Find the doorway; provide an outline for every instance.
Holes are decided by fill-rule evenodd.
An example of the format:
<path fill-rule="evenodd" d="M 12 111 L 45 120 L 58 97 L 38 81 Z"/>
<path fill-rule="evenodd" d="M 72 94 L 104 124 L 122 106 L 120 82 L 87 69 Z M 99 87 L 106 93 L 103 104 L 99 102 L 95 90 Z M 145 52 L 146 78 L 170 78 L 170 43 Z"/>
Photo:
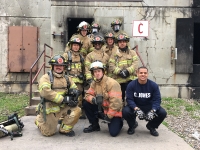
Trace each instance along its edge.
<path fill-rule="evenodd" d="M 193 47 L 194 45 L 193 52 L 193 64 L 200 64 L 200 58 L 199 60 L 200 56 L 200 41 L 199 43 L 200 37 L 200 23 L 194 23 L 194 42 Z"/>
<path fill-rule="evenodd" d="M 67 18 L 67 22 L 68 34 L 68 41 L 70 39 L 73 34 L 77 33 L 77 26 L 83 21 L 84 21 L 90 24 L 94 21 L 94 18 Z"/>

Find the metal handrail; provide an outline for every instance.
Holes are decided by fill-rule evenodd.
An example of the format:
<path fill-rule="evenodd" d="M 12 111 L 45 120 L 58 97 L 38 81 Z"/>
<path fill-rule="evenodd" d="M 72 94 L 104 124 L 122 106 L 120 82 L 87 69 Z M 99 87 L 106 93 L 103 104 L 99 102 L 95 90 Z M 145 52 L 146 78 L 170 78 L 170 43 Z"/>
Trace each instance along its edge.
<path fill-rule="evenodd" d="M 138 56 L 143 66 L 145 66 L 145 65 L 138 51 L 138 45 L 136 45 L 136 46 L 132 48 L 132 50 L 136 49 L 136 53 Z"/>
<path fill-rule="evenodd" d="M 29 84 L 30 82 L 30 87 L 29 98 L 30 96 L 29 102 L 29 106 L 31 106 L 32 92 L 32 86 L 37 77 L 41 71 L 43 67 L 44 75 L 45 73 L 45 68 L 50 68 L 44 64 L 46 64 L 46 57 L 51 58 L 53 54 L 53 48 L 46 44 L 44 44 L 44 49 L 40 55 L 33 64 L 30 69 L 30 79 Z M 44 54 L 44 63 L 43 61 L 42 65 L 38 70 L 35 76 L 34 77 L 33 79 L 32 72 L 33 74 L 32 70 L 34 67 L 38 62 L 43 54 Z M 46 47 L 50 48 L 51 49 L 50 53 L 50 57 L 49 55 L 46 55 Z"/>

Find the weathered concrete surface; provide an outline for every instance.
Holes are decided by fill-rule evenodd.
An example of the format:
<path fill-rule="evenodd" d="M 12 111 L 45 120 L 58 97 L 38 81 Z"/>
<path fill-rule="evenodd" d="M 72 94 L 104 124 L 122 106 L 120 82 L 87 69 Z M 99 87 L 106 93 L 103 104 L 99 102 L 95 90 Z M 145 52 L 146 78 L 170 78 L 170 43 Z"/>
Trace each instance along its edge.
<path fill-rule="evenodd" d="M 88 120 L 79 120 L 74 129 L 76 136 L 74 137 L 67 137 L 58 133 L 51 137 L 46 137 L 42 136 L 37 128 L 34 123 L 35 116 L 26 116 L 22 118 L 22 121 L 25 125 L 23 132 L 23 137 L 16 137 L 12 142 L 9 137 L 5 137 L 0 139 L 1 150 L 27 150 L 46 149 L 57 150 L 61 149 L 76 150 L 109 150 L 113 149 L 118 150 L 126 149 L 127 150 L 150 150 L 148 149 L 155 150 L 193 150 L 183 139 L 179 137 L 174 133 L 169 130 L 165 126 L 161 125 L 158 130 L 159 134 L 159 137 L 155 137 L 151 136 L 145 126 L 147 122 L 138 120 L 139 126 L 137 127 L 134 135 L 128 135 L 126 132 L 128 128 L 127 124 L 124 120 L 124 125 L 120 134 L 116 137 L 111 137 L 108 132 L 107 124 L 100 123 L 101 128 L 101 132 L 85 133 L 82 132 L 83 128 L 89 126 Z"/>

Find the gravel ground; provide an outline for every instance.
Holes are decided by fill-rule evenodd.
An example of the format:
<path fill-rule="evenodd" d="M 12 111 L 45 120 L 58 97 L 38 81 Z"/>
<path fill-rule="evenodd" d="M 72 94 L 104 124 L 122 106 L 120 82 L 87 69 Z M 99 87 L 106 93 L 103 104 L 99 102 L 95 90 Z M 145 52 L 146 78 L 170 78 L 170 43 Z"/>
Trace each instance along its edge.
<path fill-rule="evenodd" d="M 189 116 L 186 111 L 182 111 L 182 113 L 178 116 L 180 117 L 175 117 L 170 115 L 169 114 L 165 120 L 166 123 L 167 121 L 168 127 L 168 128 L 172 130 L 173 132 L 177 134 L 181 137 L 190 145 L 196 150 L 200 150 L 200 140 L 198 140 L 191 135 L 197 131 L 199 135 L 200 133 L 200 120 L 194 119 L 190 117 Z M 199 117 L 200 115 L 200 109 L 199 111 Z"/>

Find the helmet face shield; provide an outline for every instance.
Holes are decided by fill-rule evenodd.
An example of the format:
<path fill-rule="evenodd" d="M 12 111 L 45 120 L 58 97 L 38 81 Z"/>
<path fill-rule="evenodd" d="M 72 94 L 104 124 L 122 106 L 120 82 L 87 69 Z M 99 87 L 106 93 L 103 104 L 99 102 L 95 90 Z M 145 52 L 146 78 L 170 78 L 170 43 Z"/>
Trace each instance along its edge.
<path fill-rule="evenodd" d="M 120 30 L 120 25 L 114 25 L 113 29 L 116 33 L 117 32 Z"/>

